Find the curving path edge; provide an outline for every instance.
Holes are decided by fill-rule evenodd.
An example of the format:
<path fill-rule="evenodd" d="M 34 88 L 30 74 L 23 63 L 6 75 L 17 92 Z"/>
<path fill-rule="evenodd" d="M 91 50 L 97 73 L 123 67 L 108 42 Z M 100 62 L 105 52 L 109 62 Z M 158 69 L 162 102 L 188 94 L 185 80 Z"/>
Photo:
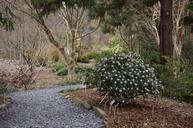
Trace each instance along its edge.
<path fill-rule="evenodd" d="M 12 104 L 2 109 L 0 109 L 0 128 L 102 128 L 103 126 L 103 120 L 95 115 L 95 113 L 77 106 L 64 98 L 58 94 L 59 91 L 80 88 L 84 88 L 84 86 L 82 85 L 75 85 L 71 86 L 64 86 L 46 89 L 27 91 L 11 93 L 10 95 L 12 98 Z"/>

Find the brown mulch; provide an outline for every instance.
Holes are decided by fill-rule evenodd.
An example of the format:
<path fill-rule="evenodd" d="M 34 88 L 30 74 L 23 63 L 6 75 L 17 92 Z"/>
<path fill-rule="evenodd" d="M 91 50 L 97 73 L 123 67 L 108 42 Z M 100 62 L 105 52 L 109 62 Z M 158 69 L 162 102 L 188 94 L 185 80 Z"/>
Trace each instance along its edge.
<path fill-rule="evenodd" d="M 88 102 L 93 105 L 97 106 L 103 109 L 107 114 L 108 115 L 107 120 L 111 128 L 193 128 L 193 106 L 192 106 L 188 104 L 164 98 L 157 98 L 151 97 L 145 100 L 141 98 L 138 98 L 135 102 L 130 104 L 126 106 L 121 106 L 118 108 L 113 110 L 117 110 L 115 111 L 110 111 L 109 106 L 105 107 L 104 105 L 99 105 L 99 103 L 103 97 L 102 98 L 96 90 L 97 89 L 89 89 L 85 90 L 81 90 L 77 91 L 69 92 L 69 95 L 79 98 Z"/>
<path fill-rule="evenodd" d="M 4 102 L 4 96 L 0 96 L 0 104 L 1 106 Z"/>

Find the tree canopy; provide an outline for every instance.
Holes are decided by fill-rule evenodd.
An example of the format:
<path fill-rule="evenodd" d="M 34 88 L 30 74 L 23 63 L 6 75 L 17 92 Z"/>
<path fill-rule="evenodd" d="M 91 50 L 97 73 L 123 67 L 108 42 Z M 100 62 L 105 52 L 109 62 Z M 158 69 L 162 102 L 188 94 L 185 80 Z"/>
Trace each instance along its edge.
<path fill-rule="evenodd" d="M 72 7 L 79 6 L 84 7 L 90 10 L 92 15 L 98 16 L 95 14 L 101 14 L 101 7 L 103 6 L 100 6 L 101 3 L 95 0 L 31 0 L 31 3 L 35 9 L 39 10 L 40 14 L 43 15 L 47 15 L 51 13 L 52 12 L 56 12 L 61 7 L 64 2 L 65 4 L 65 6 L 70 7 L 74 8 Z"/>

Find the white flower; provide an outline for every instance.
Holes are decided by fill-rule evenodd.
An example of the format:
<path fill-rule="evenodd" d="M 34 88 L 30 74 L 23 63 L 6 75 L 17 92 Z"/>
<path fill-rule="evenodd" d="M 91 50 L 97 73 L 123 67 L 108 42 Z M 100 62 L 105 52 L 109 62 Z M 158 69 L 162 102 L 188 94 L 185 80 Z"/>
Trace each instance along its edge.
<path fill-rule="evenodd" d="M 96 67 L 97 72 L 102 80 L 98 81 L 98 82 L 100 89 L 103 93 L 104 94 L 108 93 L 109 90 L 112 95 L 112 91 L 116 91 L 115 92 L 122 102 L 126 102 L 125 99 L 129 100 L 129 97 L 124 97 L 123 93 L 132 97 L 140 95 L 145 95 L 146 93 L 155 94 L 159 93 L 159 89 L 163 88 L 163 87 L 160 83 L 156 77 L 152 68 L 147 65 L 145 65 L 143 61 L 137 56 L 139 55 L 130 54 L 126 55 L 122 54 L 124 55 L 116 55 L 116 57 L 111 57 L 110 59 L 106 59 L 106 57 L 102 63 L 98 64 L 97 69 Z M 110 80 L 112 83 L 111 87 L 108 87 L 110 83 L 106 83 Z M 103 89 L 100 88 L 102 87 Z"/>
<path fill-rule="evenodd" d="M 149 91 L 149 89 L 147 88 L 144 89 L 147 91 Z"/>

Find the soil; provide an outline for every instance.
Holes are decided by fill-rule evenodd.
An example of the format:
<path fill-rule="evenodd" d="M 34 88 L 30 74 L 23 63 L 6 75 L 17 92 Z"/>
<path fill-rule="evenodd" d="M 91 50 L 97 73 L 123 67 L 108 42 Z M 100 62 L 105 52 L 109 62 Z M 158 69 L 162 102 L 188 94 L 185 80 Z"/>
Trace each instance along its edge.
<path fill-rule="evenodd" d="M 108 125 L 112 128 L 193 128 L 193 106 L 190 105 L 183 102 L 179 102 L 174 100 L 169 99 L 160 97 L 154 98 L 156 97 L 150 97 L 144 100 L 143 98 L 139 98 L 135 100 L 136 101 L 126 106 L 120 106 L 117 108 L 113 107 L 113 109 L 110 109 L 109 105 L 99 105 L 100 101 L 104 98 L 95 90 L 97 89 L 88 89 L 86 90 L 82 90 L 70 92 L 69 91 L 69 95 L 76 97 L 82 100 L 84 100 L 91 104 L 95 106 L 97 106 L 104 110 L 107 114 L 107 119 Z"/>

